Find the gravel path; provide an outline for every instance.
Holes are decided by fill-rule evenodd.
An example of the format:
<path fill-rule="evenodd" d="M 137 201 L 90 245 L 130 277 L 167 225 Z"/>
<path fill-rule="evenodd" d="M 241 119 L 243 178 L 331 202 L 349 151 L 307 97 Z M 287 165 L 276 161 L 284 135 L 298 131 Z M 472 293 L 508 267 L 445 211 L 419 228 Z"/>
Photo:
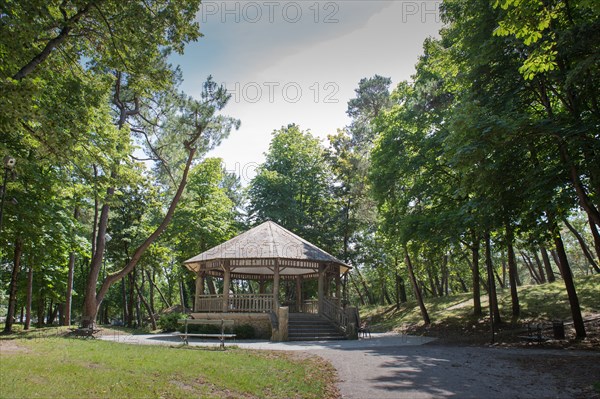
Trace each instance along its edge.
<path fill-rule="evenodd" d="M 303 351 L 321 356 L 329 360 L 337 370 L 340 381 L 338 385 L 343 398 L 364 399 L 484 398 L 488 399 L 521 398 L 579 398 L 583 399 L 600 398 L 599 394 L 590 387 L 595 382 L 600 382 L 600 353 L 564 350 L 526 349 L 425 345 L 433 339 L 393 334 L 374 334 L 371 339 L 353 341 L 272 343 L 263 341 L 238 341 L 230 343 L 242 348 L 268 350 Z M 157 335 L 113 336 L 107 335 L 101 339 L 129 343 L 174 345 L 181 341 L 174 335 Z M 219 345 L 213 341 L 195 341 L 192 345 L 208 346 Z"/>
<path fill-rule="evenodd" d="M 553 351 L 534 349 L 509 349 L 472 347 L 426 346 L 383 347 L 360 350 L 322 350 L 318 354 L 331 361 L 338 371 L 341 380 L 339 386 L 344 398 L 368 399 L 403 398 L 546 398 L 589 398 L 594 396 L 591 385 L 594 381 L 600 381 L 600 353 Z"/>

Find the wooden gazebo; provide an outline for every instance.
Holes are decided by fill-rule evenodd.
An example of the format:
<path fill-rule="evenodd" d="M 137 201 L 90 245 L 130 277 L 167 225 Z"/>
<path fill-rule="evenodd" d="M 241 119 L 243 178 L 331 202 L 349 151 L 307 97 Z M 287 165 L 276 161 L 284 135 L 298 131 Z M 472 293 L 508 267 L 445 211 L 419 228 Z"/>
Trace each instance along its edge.
<path fill-rule="evenodd" d="M 186 267 L 197 275 L 194 314 L 201 314 L 203 318 L 210 314 L 228 314 L 230 319 L 236 314 L 255 314 L 276 313 L 280 306 L 279 298 L 280 282 L 285 281 L 295 281 L 295 298 L 293 302 L 285 304 L 291 313 L 316 313 L 324 316 L 338 324 L 343 324 L 344 314 L 342 307 L 342 278 L 352 268 L 328 253 L 270 220 L 229 240 L 184 262 Z M 232 279 L 258 281 L 258 293 L 241 294 L 229 292 Z M 223 288 L 221 294 L 209 295 L 205 294 L 205 280 L 207 276 L 223 279 Z M 317 300 L 303 299 L 303 282 L 314 278 L 318 281 Z M 266 289 L 267 282 L 270 287 L 269 293 Z"/>

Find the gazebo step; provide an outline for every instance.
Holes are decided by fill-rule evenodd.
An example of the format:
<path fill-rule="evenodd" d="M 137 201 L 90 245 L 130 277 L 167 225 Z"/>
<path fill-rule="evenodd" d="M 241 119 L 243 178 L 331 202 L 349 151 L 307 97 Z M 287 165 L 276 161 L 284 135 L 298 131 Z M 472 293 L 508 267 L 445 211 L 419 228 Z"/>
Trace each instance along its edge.
<path fill-rule="evenodd" d="M 288 337 L 289 342 L 290 341 L 326 341 L 340 340 L 344 340 L 348 339 L 344 336 L 316 336 L 314 337 Z"/>
<path fill-rule="evenodd" d="M 288 326 L 288 339 L 292 341 L 310 341 L 333 340 L 341 340 L 346 339 L 345 335 L 338 330 L 331 322 L 323 317 L 316 314 L 302 313 L 292 313 L 289 315 Z"/>

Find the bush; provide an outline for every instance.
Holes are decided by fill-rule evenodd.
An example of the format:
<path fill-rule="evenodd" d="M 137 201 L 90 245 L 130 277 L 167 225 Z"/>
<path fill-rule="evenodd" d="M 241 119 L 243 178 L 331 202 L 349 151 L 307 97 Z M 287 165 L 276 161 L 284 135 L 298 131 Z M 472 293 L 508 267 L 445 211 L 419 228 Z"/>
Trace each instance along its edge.
<path fill-rule="evenodd" d="M 211 324 L 188 324 L 188 333 L 205 334 L 220 334 L 220 326 Z M 178 332 L 185 332 L 185 325 L 178 325 Z"/>
<path fill-rule="evenodd" d="M 237 339 L 254 339 L 256 335 L 256 334 L 255 330 L 253 326 L 248 324 L 243 324 L 245 325 L 240 325 L 234 326 L 234 329 L 233 329 Z"/>
<path fill-rule="evenodd" d="M 157 324 L 159 328 L 166 332 L 172 332 L 178 330 L 180 326 L 178 323 L 178 320 L 188 318 L 188 316 L 184 314 L 178 313 L 168 313 L 170 314 L 165 314 L 160 317 Z"/>

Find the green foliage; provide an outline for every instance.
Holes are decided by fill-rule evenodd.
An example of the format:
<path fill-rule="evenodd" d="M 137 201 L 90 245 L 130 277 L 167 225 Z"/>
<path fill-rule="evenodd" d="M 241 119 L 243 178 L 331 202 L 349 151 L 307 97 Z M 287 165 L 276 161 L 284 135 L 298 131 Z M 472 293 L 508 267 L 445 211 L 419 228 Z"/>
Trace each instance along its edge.
<path fill-rule="evenodd" d="M 253 326 L 248 324 L 241 324 L 243 325 L 238 325 L 234 326 L 233 331 L 234 334 L 236 334 L 236 338 L 239 339 L 252 339 L 256 338 L 256 334 L 255 330 Z"/>
<path fill-rule="evenodd" d="M 158 327 L 162 329 L 163 331 L 167 332 L 178 331 L 181 325 L 178 321 L 186 318 L 188 316 L 180 313 L 174 312 L 161 315 L 157 323 Z"/>
<path fill-rule="evenodd" d="M 220 326 L 212 324 L 189 324 L 188 327 L 188 333 L 207 334 L 220 334 L 221 331 Z M 185 332 L 185 326 L 180 324 L 178 327 L 178 332 Z M 226 328 L 226 333 L 229 332 Z"/>
<path fill-rule="evenodd" d="M 303 131 L 297 126 L 292 124 L 273 132 L 273 137 L 264 164 L 259 167 L 257 174 L 250 183 L 249 192 L 249 217 L 256 224 L 269 219 L 331 252 L 338 244 L 334 238 L 330 223 L 334 216 L 334 204 L 331 198 L 331 175 L 325 162 L 324 150 L 318 139 Z"/>

